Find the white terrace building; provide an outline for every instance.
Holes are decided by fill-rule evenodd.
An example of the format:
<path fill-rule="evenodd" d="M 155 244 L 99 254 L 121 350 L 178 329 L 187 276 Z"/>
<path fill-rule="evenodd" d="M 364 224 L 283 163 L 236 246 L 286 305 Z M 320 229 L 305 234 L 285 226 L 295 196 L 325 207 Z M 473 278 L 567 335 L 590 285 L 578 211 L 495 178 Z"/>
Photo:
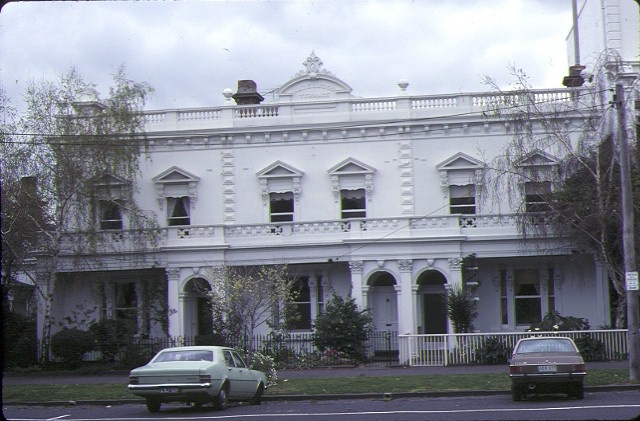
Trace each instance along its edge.
<path fill-rule="evenodd" d="M 505 121 L 482 114 L 495 98 L 491 93 L 410 96 L 403 81 L 397 97 L 364 99 L 353 95 L 350 85 L 325 69 L 313 52 L 304 62 L 302 70 L 280 87 L 273 102 L 264 104 L 252 81 L 240 81 L 237 92 L 225 91 L 225 105 L 215 108 L 148 111 L 146 131 L 150 142 L 149 157 L 144 158 L 135 201 L 157 217 L 162 233 L 158 245 L 140 250 L 132 239 L 136 227 L 129 226 L 126 214 L 108 207 L 99 216 L 104 247 L 99 269 L 65 274 L 56 287 L 54 315 L 58 321 L 76 306 L 99 309 L 99 317 L 136 318 L 139 333 L 158 337 L 163 330 L 148 312 L 152 298 L 169 310 L 169 336 L 194 336 L 210 332 L 202 301 L 194 291 L 194 283 L 208 281 L 208 269 L 225 265 L 288 264 L 301 281 L 303 293 L 296 304 L 303 317 L 297 328 L 307 332 L 333 291 L 343 296 L 352 295 L 361 307 L 371 309 L 375 330 L 404 334 L 453 332 L 442 298 L 447 288 L 461 283 L 461 258 L 476 254 L 479 314 L 473 325 L 481 332 L 519 331 L 538 321 L 550 310 L 587 319 L 593 327 L 610 324 L 610 294 L 605 267 L 590 256 L 575 253 L 571 245 L 559 238 L 523 239 L 506 193 L 493 191 L 491 163 L 510 139 Z M 540 202 L 540 188 L 554 188 L 548 184 L 534 184 L 522 179 L 519 201 L 534 210 Z M 520 164 L 553 170 L 559 157 L 548 151 L 538 151 Z M 539 91 L 536 98 L 548 101 L 571 101 L 576 88 Z M 568 115 L 566 124 L 582 123 Z"/>
<path fill-rule="evenodd" d="M 477 256 L 479 314 L 474 326 L 481 331 L 522 330 L 551 310 L 588 319 L 593 326 L 609 323 L 609 294 L 606 270 L 591 257 L 576 255 L 561 239 L 523 241 L 507 198 L 497 202 L 487 179 L 493 176 L 487 166 L 512 137 L 505 132 L 505 122 L 482 115 L 493 94 L 466 94 L 418 97 L 406 95 L 404 82 L 399 97 L 362 99 L 353 96 L 349 85 L 324 69 L 321 60 L 312 53 L 305 61 L 303 69 L 279 89 L 276 102 L 263 105 L 252 81 L 241 81 L 234 99 L 256 105 L 233 104 L 231 91 L 225 92 L 226 103 L 219 108 L 149 112 L 146 130 L 150 141 L 150 157 L 144 160 L 136 198 L 140 207 L 156 213 L 162 232 L 159 245 L 138 258 L 123 257 L 141 251 L 130 241 L 126 215 L 109 207 L 99 216 L 105 245 L 99 270 L 66 277 L 59 287 L 66 292 L 56 297 L 57 318 L 80 302 L 87 308 L 97 304 L 103 317 L 127 317 L 136 313 L 141 334 L 159 334 L 141 312 L 148 279 L 166 287 L 170 336 L 190 336 L 208 333 L 193 282 L 208 281 L 208 269 L 219 266 L 287 263 L 304 284 L 297 306 L 303 316 L 298 328 L 308 330 L 332 292 L 353 297 L 361 307 L 371 309 L 375 329 L 403 333 L 451 333 L 443 299 L 446 288 L 461 283 L 461 259 L 473 253 Z M 532 208 L 540 201 L 539 187 L 522 179 L 522 201 Z M 522 164 L 553 168 L 557 157 L 541 150 Z M 569 100 L 569 89 L 537 93 L 546 100 Z M 95 279 L 103 280 L 97 289 Z"/>

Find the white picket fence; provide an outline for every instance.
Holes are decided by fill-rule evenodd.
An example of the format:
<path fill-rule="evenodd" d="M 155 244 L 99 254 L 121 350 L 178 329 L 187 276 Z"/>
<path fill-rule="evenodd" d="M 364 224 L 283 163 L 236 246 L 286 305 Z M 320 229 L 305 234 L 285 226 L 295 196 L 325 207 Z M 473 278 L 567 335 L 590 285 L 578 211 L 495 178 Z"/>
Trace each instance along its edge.
<path fill-rule="evenodd" d="M 616 330 L 601 330 L 550 332 L 532 332 L 445 334 L 436 335 L 432 334 L 399 335 L 398 339 L 400 363 L 412 366 L 438 366 L 471 364 L 491 361 L 483 361 L 486 350 L 493 345 L 493 349 L 499 348 L 505 353 L 509 353 L 519 339 L 534 336 L 566 336 L 578 341 L 582 338 L 591 338 L 599 345 L 598 352 L 600 359 L 609 360 L 622 360 L 627 358 L 628 354 L 627 329 L 618 329 Z"/>

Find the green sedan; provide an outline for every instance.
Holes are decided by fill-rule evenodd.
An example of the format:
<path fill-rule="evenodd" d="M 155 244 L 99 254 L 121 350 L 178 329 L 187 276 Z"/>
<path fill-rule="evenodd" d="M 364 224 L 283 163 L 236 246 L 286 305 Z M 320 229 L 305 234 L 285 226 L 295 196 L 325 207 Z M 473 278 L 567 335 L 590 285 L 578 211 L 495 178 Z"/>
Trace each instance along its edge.
<path fill-rule="evenodd" d="M 229 401 L 248 401 L 252 404 L 259 405 L 267 383 L 265 373 L 249 368 L 237 352 L 231 348 L 215 346 L 192 346 L 162 349 L 147 365 L 131 370 L 129 377 L 129 389 L 133 394 L 145 398 L 147 407 L 150 412 L 159 412 L 162 403 L 171 402 L 183 402 L 196 405 L 212 404 L 216 409 L 224 409 Z"/>

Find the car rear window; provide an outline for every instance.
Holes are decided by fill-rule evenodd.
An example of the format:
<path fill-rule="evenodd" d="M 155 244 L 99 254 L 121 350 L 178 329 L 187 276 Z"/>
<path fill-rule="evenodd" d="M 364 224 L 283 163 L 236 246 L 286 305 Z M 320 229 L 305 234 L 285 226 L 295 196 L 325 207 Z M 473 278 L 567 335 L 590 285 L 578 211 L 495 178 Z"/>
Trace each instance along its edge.
<path fill-rule="evenodd" d="M 541 339 L 537 340 L 525 341 L 521 342 L 516 351 L 516 353 L 528 353 L 553 352 L 551 353 L 560 352 L 565 352 L 569 353 L 577 351 L 573 345 L 569 340 L 555 339 Z"/>
<path fill-rule="evenodd" d="M 180 361 L 213 361 L 213 351 L 186 351 L 168 351 L 162 352 L 152 361 L 155 363 L 169 362 Z"/>

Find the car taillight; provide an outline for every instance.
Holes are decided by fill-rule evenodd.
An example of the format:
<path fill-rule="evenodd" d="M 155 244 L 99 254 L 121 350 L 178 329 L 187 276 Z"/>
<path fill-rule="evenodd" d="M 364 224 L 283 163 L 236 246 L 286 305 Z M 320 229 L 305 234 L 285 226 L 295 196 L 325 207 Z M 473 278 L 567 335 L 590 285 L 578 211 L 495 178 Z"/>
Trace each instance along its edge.
<path fill-rule="evenodd" d="M 209 375 L 200 375 L 199 378 L 199 382 L 202 383 L 211 383 L 211 376 Z"/>
<path fill-rule="evenodd" d="M 129 379 L 129 384 L 134 385 L 138 385 L 139 383 L 139 378 L 136 376 L 130 376 Z"/>
<path fill-rule="evenodd" d="M 585 364 L 577 364 L 573 366 L 573 371 L 576 372 L 585 372 L 586 366 Z"/>
<path fill-rule="evenodd" d="M 523 367 L 521 366 L 509 366 L 509 370 L 510 374 L 519 374 L 523 372 Z"/>

